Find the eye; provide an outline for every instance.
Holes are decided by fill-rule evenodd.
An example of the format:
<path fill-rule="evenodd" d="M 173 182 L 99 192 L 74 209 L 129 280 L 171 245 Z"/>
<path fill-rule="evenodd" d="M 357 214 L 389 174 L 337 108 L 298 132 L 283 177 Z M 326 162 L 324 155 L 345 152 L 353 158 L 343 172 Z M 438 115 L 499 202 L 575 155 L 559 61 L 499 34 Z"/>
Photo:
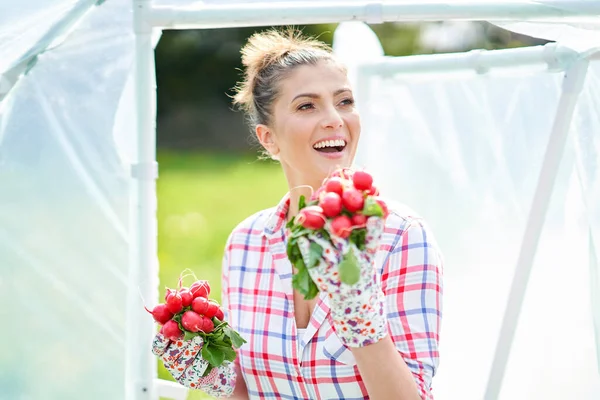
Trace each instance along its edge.
<path fill-rule="evenodd" d="M 343 100 L 339 103 L 342 105 L 350 105 L 354 104 L 354 99 L 350 98 L 348 98 Z"/>
<path fill-rule="evenodd" d="M 301 111 L 310 109 L 314 108 L 314 107 L 313 103 L 304 103 L 297 107 L 297 109 Z"/>

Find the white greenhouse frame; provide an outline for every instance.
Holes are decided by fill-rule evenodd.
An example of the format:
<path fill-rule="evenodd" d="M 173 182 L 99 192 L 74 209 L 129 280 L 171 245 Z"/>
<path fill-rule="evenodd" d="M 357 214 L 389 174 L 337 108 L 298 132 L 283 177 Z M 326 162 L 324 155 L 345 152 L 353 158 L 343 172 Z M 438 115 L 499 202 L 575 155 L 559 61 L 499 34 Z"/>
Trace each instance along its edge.
<path fill-rule="evenodd" d="M 136 181 L 131 207 L 133 224 L 130 287 L 138 287 L 139 282 L 145 282 L 140 288 L 142 296 L 147 299 L 155 298 L 156 288 L 144 277 L 158 275 L 154 261 L 157 252 L 155 204 L 157 170 L 156 155 L 156 99 L 152 34 L 154 29 L 198 29 L 297 24 L 333 23 L 353 20 L 374 23 L 393 21 L 427 21 L 462 20 L 562 22 L 600 15 L 600 4 L 578 0 L 556 1 L 551 4 L 522 1 L 491 1 L 484 4 L 466 1 L 454 4 L 442 2 L 368 1 L 345 4 L 318 1 L 295 4 L 278 3 L 234 5 L 208 5 L 191 8 L 155 6 L 150 0 L 133 0 L 135 41 L 135 77 L 138 159 L 131 172 Z M 555 71 L 565 71 L 561 97 L 529 216 L 493 362 L 485 396 L 486 400 L 497 399 L 500 389 L 519 314 L 553 186 L 564 148 L 572 115 L 585 78 L 590 57 L 597 57 L 596 53 L 581 54 L 554 44 L 514 50 L 480 51 L 456 54 L 384 58 L 381 62 L 364 64 L 359 67 L 357 97 L 363 101 L 360 80 L 370 74 L 409 72 L 415 70 L 445 70 L 474 68 L 479 71 L 495 67 L 545 63 Z M 129 294 L 128 356 L 127 371 L 128 398 L 139 400 L 154 400 L 160 396 L 184 399 L 188 391 L 180 385 L 156 379 L 155 358 L 148 349 L 154 335 L 153 323 L 146 313 L 134 306 L 139 293 Z"/>

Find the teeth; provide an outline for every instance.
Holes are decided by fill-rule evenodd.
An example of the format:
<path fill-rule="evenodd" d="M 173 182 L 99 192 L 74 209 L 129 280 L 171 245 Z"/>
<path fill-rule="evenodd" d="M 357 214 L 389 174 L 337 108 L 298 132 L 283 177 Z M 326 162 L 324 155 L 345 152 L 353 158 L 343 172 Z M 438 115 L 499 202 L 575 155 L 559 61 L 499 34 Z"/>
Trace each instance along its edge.
<path fill-rule="evenodd" d="M 317 148 L 334 147 L 343 147 L 347 144 L 346 143 L 345 141 L 341 139 L 336 139 L 338 140 L 327 140 L 321 141 L 315 144 L 313 147 L 317 149 Z"/>

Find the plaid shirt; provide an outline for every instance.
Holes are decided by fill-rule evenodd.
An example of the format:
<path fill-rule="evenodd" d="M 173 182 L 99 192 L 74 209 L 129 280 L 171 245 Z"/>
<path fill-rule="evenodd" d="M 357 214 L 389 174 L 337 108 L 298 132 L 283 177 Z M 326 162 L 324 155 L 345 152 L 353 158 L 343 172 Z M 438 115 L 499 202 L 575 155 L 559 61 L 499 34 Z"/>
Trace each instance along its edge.
<path fill-rule="evenodd" d="M 288 193 L 277 206 L 257 213 L 239 224 L 230 235 L 225 250 L 222 288 L 224 309 L 228 309 L 227 321 L 248 341 L 239 351 L 237 359 L 251 399 L 366 399 L 368 395 L 351 351 L 340 342 L 333 330 L 329 309 L 328 297 L 321 292 L 304 336 L 298 339 L 293 307 L 292 268 L 286 254 L 285 224 L 289 201 Z M 422 399 L 433 399 L 430 386 L 439 362 L 438 346 L 441 317 L 442 258 L 432 235 L 421 219 L 413 216 L 401 206 L 388 202 L 390 212 L 375 261 L 381 277 L 382 289 L 385 294 L 390 336 L 411 371 L 419 388 Z"/>

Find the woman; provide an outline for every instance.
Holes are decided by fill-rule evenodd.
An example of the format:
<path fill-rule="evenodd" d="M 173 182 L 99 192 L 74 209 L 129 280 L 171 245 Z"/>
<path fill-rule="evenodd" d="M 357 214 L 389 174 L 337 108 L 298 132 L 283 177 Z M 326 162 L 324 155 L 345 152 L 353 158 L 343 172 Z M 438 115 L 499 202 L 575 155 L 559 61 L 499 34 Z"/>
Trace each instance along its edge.
<path fill-rule="evenodd" d="M 167 369 L 185 386 L 202 390 L 215 397 L 298 399 L 432 399 L 431 382 L 438 365 L 438 335 L 441 321 L 442 259 L 432 234 L 421 219 L 403 207 L 388 202 L 390 214 L 385 221 L 372 217 L 369 221 L 368 247 L 360 256 L 362 263 L 361 282 L 349 292 L 338 285 L 323 286 L 317 298 L 307 300 L 292 287 L 293 268 L 286 255 L 286 223 L 297 214 L 300 195 L 310 196 L 334 169 L 352 165 L 360 134 L 360 123 L 345 69 L 323 43 L 297 35 L 271 31 L 254 35 L 241 52 L 246 74 L 234 101 L 243 107 L 259 141 L 269 156 L 280 161 L 290 190 L 277 206 L 252 215 L 234 229 L 227 242 L 223 265 L 222 302 L 227 311 L 226 320 L 248 341 L 239 350 L 236 362 L 225 364 L 202 378 L 207 363 L 201 357 L 202 340 L 171 342 L 158 333 L 154 342 L 153 353 L 161 357 Z M 333 257 L 310 271 L 313 278 L 332 269 L 339 258 Z"/>

